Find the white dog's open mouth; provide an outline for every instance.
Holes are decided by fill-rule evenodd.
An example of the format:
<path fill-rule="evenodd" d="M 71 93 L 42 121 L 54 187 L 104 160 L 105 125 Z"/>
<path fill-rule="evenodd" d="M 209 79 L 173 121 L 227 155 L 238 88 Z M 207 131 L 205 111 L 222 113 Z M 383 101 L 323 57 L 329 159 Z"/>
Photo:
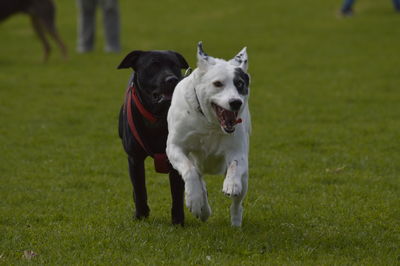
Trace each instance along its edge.
<path fill-rule="evenodd" d="M 214 109 L 220 124 L 223 129 L 226 133 L 233 133 L 235 130 L 235 125 L 242 122 L 242 120 L 237 118 L 238 114 L 238 112 L 234 112 L 223 108 L 220 106 L 216 104 L 212 103 L 212 106 Z"/>

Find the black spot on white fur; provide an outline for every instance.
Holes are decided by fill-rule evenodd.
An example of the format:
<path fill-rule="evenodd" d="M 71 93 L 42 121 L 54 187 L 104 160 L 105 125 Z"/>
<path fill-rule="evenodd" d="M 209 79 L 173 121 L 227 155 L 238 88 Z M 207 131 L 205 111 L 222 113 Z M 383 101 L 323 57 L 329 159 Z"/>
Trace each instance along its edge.
<path fill-rule="evenodd" d="M 236 88 L 240 95 L 247 95 L 248 93 L 249 79 L 249 75 L 244 72 L 241 68 L 235 68 L 234 77 L 233 81 Z"/>
<path fill-rule="evenodd" d="M 240 54 L 235 57 L 235 61 L 236 61 L 240 64 L 244 63 L 243 62 L 242 58 L 243 56 L 242 52 L 241 54 Z"/>
<path fill-rule="evenodd" d="M 202 42 L 199 42 L 198 45 L 198 52 L 200 56 L 201 56 L 206 60 L 208 60 L 208 54 L 204 52 Z"/>

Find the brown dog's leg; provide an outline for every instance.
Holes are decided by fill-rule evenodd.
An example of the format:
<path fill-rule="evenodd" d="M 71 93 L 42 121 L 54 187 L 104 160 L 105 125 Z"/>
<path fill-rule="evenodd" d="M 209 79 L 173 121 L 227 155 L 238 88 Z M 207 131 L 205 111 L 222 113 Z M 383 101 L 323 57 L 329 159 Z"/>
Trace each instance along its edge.
<path fill-rule="evenodd" d="M 55 41 L 59 47 L 61 51 L 64 58 L 67 58 L 67 50 L 66 46 L 60 37 L 56 28 L 55 24 L 56 8 L 54 2 L 51 0 L 32 0 L 32 5 L 28 11 L 28 12 L 34 19 L 34 26 L 37 32 L 43 43 L 46 43 L 48 49 L 47 51 L 45 47 L 45 53 L 46 61 L 49 55 L 50 47 L 48 42 L 46 39 L 45 32 L 47 32 Z"/>
<path fill-rule="evenodd" d="M 47 62 L 48 59 L 50 54 L 51 48 L 43 30 L 43 26 L 41 25 L 40 21 L 37 17 L 33 16 L 31 16 L 31 20 L 33 27 L 35 31 L 42 43 L 44 50 L 44 62 Z"/>
<path fill-rule="evenodd" d="M 47 28 L 48 31 L 51 37 L 55 40 L 61 51 L 64 58 L 67 59 L 68 57 L 67 48 L 63 41 L 61 39 L 58 33 L 55 29 L 56 28 Z"/>
<path fill-rule="evenodd" d="M 42 17 L 43 22 L 42 22 L 44 27 L 52 38 L 55 40 L 61 51 L 64 58 L 66 59 L 67 57 L 67 48 L 66 46 L 60 37 L 60 36 L 55 25 L 55 20 L 54 16 L 48 17 Z"/>

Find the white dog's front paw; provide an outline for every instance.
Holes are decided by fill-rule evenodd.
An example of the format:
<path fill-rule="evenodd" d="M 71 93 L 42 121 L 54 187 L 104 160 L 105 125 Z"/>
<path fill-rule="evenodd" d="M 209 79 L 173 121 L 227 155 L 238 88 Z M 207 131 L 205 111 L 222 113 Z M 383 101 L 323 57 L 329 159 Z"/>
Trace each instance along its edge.
<path fill-rule="evenodd" d="M 211 212 L 211 208 L 208 202 L 207 197 L 204 205 L 204 208 L 202 210 L 202 216 L 201 214 L 200 218 L 202 221 L 206 221 L 211 215 L 212 211 Z"/>
<path fill-rule="evenodd" d="M 222 192 L 229 197 L 238 196 L 241 194 L 242 190 L 242 185 L 240 181 L 238 180 L 233 180 L 229 178 L 225 178 Z"/>
<path fill-rule="evenodd" d="M 186 205 L 188 208 L 195 216 L 203 221 L 207 220 L 211 214 L 211 209 L 208 203 L 206 192 L 203 188 L 201 182 L 200 181 L 198 185 L 192 185 L 186 184 L 185 189 L 185 195 Z"/>
<path fill-rule="evenodd" d="M 192 195 L 186 194 L 186 205 L 190 211 L 191 212 L 192 212 L 195 217 L 201 219 L 199 220 L 205 221 L 208 219 L 211 214 L 211 209 L 208 203 L 206 198 L 201 195 Z"/>

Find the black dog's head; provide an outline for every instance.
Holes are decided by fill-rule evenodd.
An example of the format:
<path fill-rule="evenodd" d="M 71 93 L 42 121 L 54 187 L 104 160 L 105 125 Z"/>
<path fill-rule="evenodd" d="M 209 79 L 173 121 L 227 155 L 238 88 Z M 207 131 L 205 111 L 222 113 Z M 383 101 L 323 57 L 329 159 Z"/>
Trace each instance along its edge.
<path fill-rule="evenodd" d="M 141 51 L 137 50 L 128 54 L 122 61 L 118 67 L 118 69 L 125 68 L 131 68 L 135 71 L 134 80 L 134 84 L 137 90 L 143 105 L 149 109 L 152 113 L 160 115 L 166 114 L 171 103 L 172 95 L 176 85 L 182 78 L 181 69 L 188 69 L 188 64 L 182 55 L 173 51 Z"/>

